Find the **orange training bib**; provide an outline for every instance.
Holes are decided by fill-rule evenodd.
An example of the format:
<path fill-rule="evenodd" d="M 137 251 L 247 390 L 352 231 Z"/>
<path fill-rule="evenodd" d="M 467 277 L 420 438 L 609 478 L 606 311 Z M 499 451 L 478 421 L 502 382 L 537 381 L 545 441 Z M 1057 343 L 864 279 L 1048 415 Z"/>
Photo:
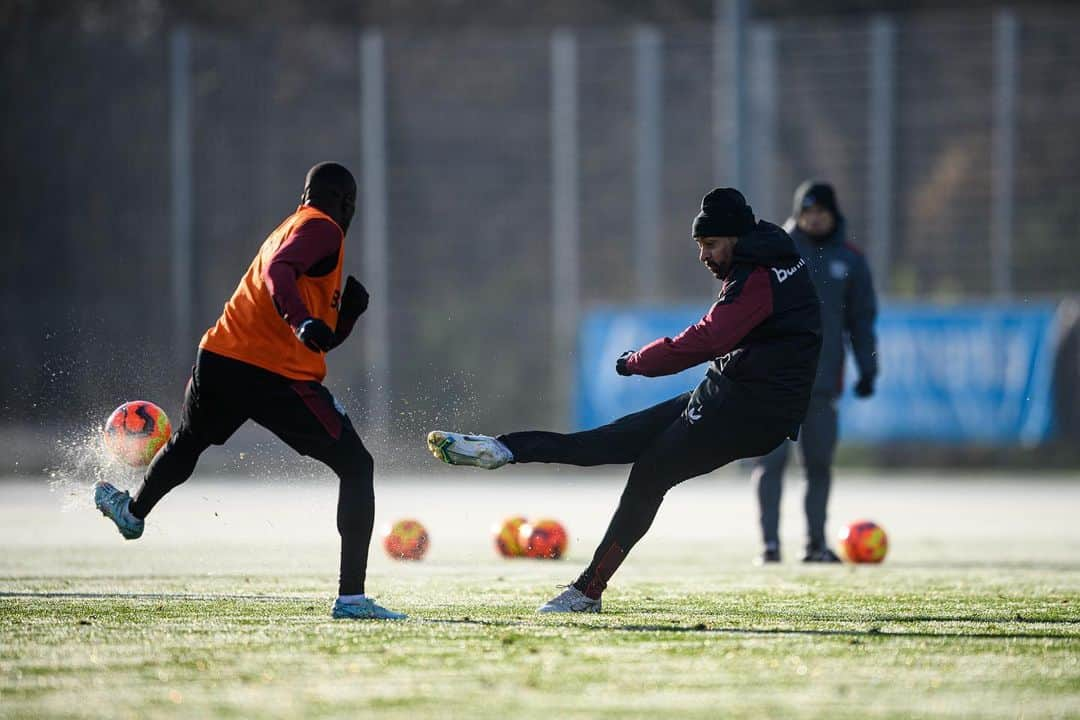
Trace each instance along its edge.
<path fill-rule="evenodd" d="M 268 236 L 223 311 L 216 324 L 205 333 L 199 346 L 211 352 L 248 363 L 292 379 L 322 381 L 326 373 L 325 354 L 310 350 L 295 337 L 292 327 L 278 313 L 264 279 L 264 272 L 274 254 L 285 240 L 303 223 L 316 219 L 332 219 L 320 210 L 306 205 L 301 207 Z M 299 293 L 311 316 L 322 320 L 331 328 L 336 328 L 344 251 L 343 241 L 334 270 L 325 276 L 315 277 L 303 275 L 296 279 Z"/>

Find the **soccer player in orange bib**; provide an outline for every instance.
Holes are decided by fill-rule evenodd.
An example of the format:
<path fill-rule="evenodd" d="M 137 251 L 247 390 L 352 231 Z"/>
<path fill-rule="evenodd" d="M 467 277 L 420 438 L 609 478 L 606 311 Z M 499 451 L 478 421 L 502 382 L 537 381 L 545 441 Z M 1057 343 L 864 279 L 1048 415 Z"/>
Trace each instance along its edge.
<path fill-rule="evenodd" d="M 308 172 L 300 206 L 267 237 L 216 324 L 203 335 L 185 395 L 180 426 L 147 468 L 142 484 L 133 497 L 104 481 L 95 485 L 95 503 L 104 515 L 112 519 L 125 539 L 141 537 L 147 515 L 168 492 L 189 478 L 202 452 L 212 445 L 222 445 L 249 418 L 271 431 L 296 451 L 326 463 L 340 478 L 337 521 L 341 542 L 339 594 L 331 612 L 334 618 L 400 619 L 405 616 L 382 607 L 365 595 L 366 564 L 374 517 L 373 460 L 341 407 L 322 383 L 326 373 L 325 355 L 344 341 L 369 303 L 366 289 L 351 275 L 341 287 L 345 236 L 355 209 L 357 184 L 349 171 L 340 164 L 328 162 L 316 165 Z"/>

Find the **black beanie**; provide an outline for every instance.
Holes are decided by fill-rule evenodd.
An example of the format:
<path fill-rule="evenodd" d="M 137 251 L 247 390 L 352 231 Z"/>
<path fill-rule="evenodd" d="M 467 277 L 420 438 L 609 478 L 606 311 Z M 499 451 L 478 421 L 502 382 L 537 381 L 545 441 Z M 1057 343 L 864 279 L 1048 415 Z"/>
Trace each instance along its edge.
<path fill-rule="evenodd" d="M 692 237 L 739 237 L 750 233 L 754 229 L 756 222 L 752 209 L 739 191 L 733 188 L 715 188 L 702 199 L 701 211 L 695 218 L 692 225 Z"/>
<path fill-rule="evenodd" d="M 833 215 L 838 217 L 840 213 L 838 208 L 834 189 L 831 184 L 816 180 L 806 180 L 795 191 L 792 216 L 798 218 L 803 210 L 816 205 L 827 210 Z"/>

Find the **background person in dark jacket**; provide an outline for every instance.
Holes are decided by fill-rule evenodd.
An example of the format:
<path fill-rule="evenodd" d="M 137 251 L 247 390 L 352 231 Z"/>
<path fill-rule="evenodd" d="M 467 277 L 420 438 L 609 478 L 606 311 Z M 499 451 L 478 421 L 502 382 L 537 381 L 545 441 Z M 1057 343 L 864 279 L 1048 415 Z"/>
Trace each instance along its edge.
<path fill-rule="evenodd" d="M 634 464 L 617 509 L 588 567 L 569 588 L 540 608 L 540 612 L 599 612 L 605 586 L 635 544 L 646 534 L 668 490 L 687 479 L 702 475 L 737 459 L 761 455 L 796 433 L 808 406 L 821 346 L 820 305 L 805 262 L 786 233 L 778 226 L 756 219 L 742 195 L 731 187 L 708 192 L 691 229 L 702 263 L 723 284 L 718 298 L 701 320 L 674 337 L 663 337 L 617 358 L 614 370 L 621 375 L 663 376 L 709 362 L 705 377 L 696 389 L 593 430 L 568 434 L 539 431 L 519 432 L 493 437 L 434 431 L 427 438 L 432 454 L 447 463 L 494 469 L 508 463 L 546 462 L 577 465 Z"/>
<path fill-rule="evenodd" d="M 878 369 L 874 328 L 877 306 L 869 267 L 861 252 L 846 241 L 845 220 L 838 207 L 833 186 L 823 182 L 808 180 L 796 189 L 792 216 L 784 226 L 809 265 L 810 274 L 821 300 L 823 343 L 810 403 L 799 439 L 807 480 L 805 507 L 808 535 L 804 562 L 839 562 L 839 557 L 826 545 L 825 532 L 826 514 L 831 482 L 831 469 L 837 438 L 837 400 L 844 389 L 845 336 L 851 344 L 859 375 L 854 387 L 855 396 L 866 399 L 872 395 Z M 753 472 L 757 487 L 764 544 L 762 562 L 779 562 L 781 556 L 778 532 L 782 479 L 791 443 L 784 442 L 769 454 L 758 459 Z"/>

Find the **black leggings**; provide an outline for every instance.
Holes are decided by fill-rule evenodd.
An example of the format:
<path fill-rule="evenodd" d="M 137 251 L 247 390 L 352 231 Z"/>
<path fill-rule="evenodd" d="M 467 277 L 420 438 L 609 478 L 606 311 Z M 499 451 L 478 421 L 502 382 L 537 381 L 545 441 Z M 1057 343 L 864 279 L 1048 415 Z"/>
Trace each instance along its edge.
<path fill-rule="evenodd" d="M 804 509 L 807 521 L 807 549 L 812 550 L 827 547 L 825 529 L 832 476 L 831 469 L 837 441 L 838 421 L 835 397 L 818 395 L 812 397 L 800 435 L 798 444 L 802 454 L 807 483 L 804 499 Z M 783 475 L 791 444 L 783 441 L 776 449 L 756 461 L 753 473 L 757 486 L 762 533 L 765 544 L 779 547 L 779 513 L 781 500 Z"/>
<path fill-rule="evenodd" d="M 689 392 L 598 428 L 571 434 L 532 431 L 508 434 L 499 438 L 514 454 L 515 462 L 547 462 L 586 466 L 634 463 L 617 508 L 589 566 L 574 585 L 591 597 L 599 597 L 625 556 L 649 529 L 668 490 L 687 479 L 707 473 L 736 459 L 761 455 L 771 450 L 783 440 L 793 426 L 790 419 L 769 418 L 753 414 L 748 402 L 732 397 L 718 404 L 702 404 Z"/>
<path fill-rule="evenodd" d="M 373 459 L 346 416 L 327 389 L 317 382 L 294 381 L 245 363 L 200 350 L 187 388 L 180 426 L 149 466 L 130 508 L 135 516 L 144 518 L 167 493 L 190 477 L 202 452 L 212 445 L 222 445 L 248 418 L 267 428 L 296 451 L 325 463 L 340 477 L 336 524 L 341 537 L 340 594 L 363 594 L 368 552 L 374 519 Z"/>

